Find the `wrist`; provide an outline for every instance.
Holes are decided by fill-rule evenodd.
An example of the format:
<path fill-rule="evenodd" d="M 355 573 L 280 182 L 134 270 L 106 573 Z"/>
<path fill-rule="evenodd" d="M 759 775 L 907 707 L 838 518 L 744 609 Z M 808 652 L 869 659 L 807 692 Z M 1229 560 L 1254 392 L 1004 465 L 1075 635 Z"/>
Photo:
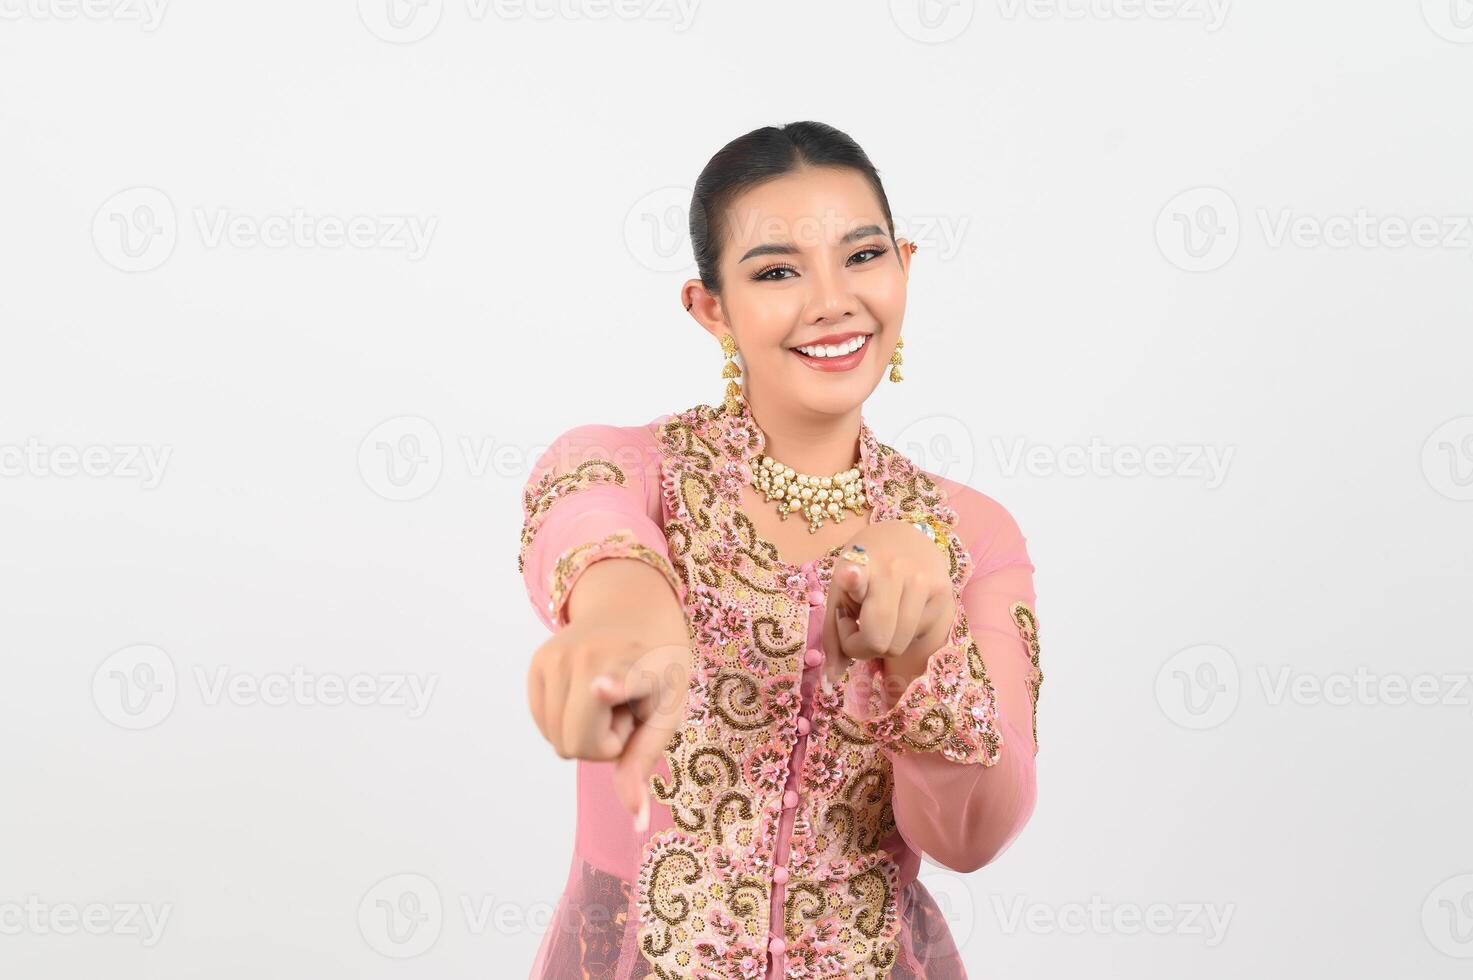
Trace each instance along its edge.
<path fill-rule="evenodd" d="M 952 560 L 950 540 L 950 526 L 938 518 L 924 511 L 914 510 L 900 513 L 893 519 L 898 523 L 908 524 L 917 534 L 922 536 L 941 555 L 945 570 L 949 576 Z"/>
<path fill-rule="evenodd" d="M 933 651 L 910 651 L 891 657 L 887 657 L 882 660 L 884 678 L 886 686 L 885 703 L 893 705 L 915 679 L 926 672 Z"/>

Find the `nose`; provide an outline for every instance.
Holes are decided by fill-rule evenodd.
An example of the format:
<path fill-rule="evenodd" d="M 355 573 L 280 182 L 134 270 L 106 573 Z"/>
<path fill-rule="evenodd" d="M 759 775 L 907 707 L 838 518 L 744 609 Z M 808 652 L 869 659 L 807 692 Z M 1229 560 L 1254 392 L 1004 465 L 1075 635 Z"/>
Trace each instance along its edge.
<path fill-rule="evenodd" d="M 808 322 L 816 324 L 832 324 L 840 322 L 854 315 L 857 305 L 855 298 L 842 271 L 821 270 L 811 275 L 809 281 L 815 285 L 805 311 Z"/>

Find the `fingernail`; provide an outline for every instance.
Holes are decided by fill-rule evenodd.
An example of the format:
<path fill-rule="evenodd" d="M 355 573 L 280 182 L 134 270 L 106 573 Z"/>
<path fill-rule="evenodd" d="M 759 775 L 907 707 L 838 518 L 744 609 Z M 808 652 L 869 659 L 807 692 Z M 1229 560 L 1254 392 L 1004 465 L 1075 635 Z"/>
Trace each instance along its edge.
<path fill-rule="evenodd" d="M 591 683 L 591 688 L 594 693 L 602 695 L 608 695 L 612 688 L 612 682 L 607 676 L 598 676 L 593 679 Z"/>
<path fill-rule="evenodd" d="M 642 792 L 639 810 L 634 819 L 634 829 L 636 833 L 644 833 L 648 828 L 650 811 L 649 797 L 647 792 Z"/>

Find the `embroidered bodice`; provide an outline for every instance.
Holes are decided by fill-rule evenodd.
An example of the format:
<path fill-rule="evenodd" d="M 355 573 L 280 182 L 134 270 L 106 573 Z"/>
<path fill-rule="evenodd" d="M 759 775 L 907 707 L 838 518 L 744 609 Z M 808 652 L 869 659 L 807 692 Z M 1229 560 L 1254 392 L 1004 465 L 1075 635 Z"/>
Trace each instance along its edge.
<path fill-rule="evenodd" d="M 880 684 L 881 661 L 855 661 L 841 682 L 825 694 L 815 655 L 837 548 L 802 565 L 785 562 L 738 506 L 764 438 L 742 399 L 735 414 L 703 404 L 640 427 L 582 426 L 563 434 L 540 458 L 526 486 L 519 564 L 538 615 L 550 629 L 562 628 L 569 591 L 592 561 L 635 557 L 660 570 L 684 607 L 694 659 L 686 716 L 649 783 L 654 804 L 649 831 L 638 835 L 612 793 L 608 763 L 579 762 L 578 842 L 564 895 L 534 967 L 533 977 L 585 976 L 686 978 L 964 977 L 940 912 L 916 879 L 922 840 L 938 863 L 965 872 L 990 861 L 1014 840 L 1032 811 L 1040 670 L 1031 565 L 1017 524 L 993 498 L 920 469 L 860 423 L 859 466 L 871 524 L 920 511 L 945 525 L 956 611 L 947 641 L 892 704 Z"/>

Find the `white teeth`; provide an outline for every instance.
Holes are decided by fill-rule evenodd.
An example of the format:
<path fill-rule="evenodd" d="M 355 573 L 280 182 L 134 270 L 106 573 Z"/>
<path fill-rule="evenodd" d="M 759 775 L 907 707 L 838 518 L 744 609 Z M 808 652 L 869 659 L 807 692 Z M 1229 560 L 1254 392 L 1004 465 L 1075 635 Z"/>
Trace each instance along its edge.
<path fill-rule="evenodd" d="M 842 344 L 834 345 L 817 345 L 794 348 L 800 352 L 811 357 L 835 357 L 850 353 L 865 345 L 868 339 L 868 335 L 859 335 Z"/>

